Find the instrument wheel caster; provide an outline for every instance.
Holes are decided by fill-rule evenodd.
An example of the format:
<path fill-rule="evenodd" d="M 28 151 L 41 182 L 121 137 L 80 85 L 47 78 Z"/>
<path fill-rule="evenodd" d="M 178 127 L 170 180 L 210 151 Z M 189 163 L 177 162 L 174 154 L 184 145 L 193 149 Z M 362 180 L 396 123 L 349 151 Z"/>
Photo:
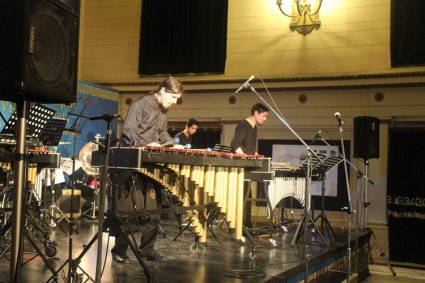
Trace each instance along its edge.
<path fill-rule="evenodd" d="M 193 253 L 197 253 L 199 245 L 196 243 L 194 245 L 193 243 L 190 247 L 190 251 Z"/>
<path fill-rule="evenodd" d="M 45 253 L 47 257 L 53 257 L 57 254 L 57 250 L 55 246 L 53 245 L 47 245 L 45 248 Z"/>
<path fill-rule="evenodd" d="M 255 251 L 251 251 L 250 253 L 249 251 L 249 255 L 250 259 L 255 259 L 256 255 Z"/>

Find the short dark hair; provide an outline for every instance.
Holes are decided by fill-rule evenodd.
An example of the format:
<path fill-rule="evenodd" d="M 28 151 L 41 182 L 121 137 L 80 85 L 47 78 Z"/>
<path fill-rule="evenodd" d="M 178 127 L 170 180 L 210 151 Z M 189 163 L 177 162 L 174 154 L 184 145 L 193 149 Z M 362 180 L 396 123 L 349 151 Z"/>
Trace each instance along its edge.
<path fill-rule="evenodd" d="M 199 127 L 199 123 L 196 119 L 192 118 L 191 118 L 186 122 L 188 123 L 186 123 L 188 127 L 192 127 L 190 126 L 195 125 Z"/>
<path fill-rule="evenodd" d="M 251 115 L 254 115 L 255 111 L 259 112 L 257 113 L 269 112 L 269 109 L 264 105 L 260 103 L 257 103 L 253 105 L 251 109 Z"/>

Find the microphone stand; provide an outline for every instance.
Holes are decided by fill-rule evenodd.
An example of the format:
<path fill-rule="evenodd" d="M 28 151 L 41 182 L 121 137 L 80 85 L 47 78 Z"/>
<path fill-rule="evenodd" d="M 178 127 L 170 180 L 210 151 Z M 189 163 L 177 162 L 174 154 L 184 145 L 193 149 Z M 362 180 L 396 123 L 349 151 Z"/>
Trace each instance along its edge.
<path fill-rule="evenodd" d="M 304 245 L 305 267 L 305 282 L 308 282 L 308 265 L 309 247 L 307 239 L 308 223 L 312 224 L 325 245 L 328 246 L 324 238 L 315 225 L 311 215 L 311 186 L 312 164 L 311 159 L 313 154 L 321 164 L 323 161 L 315 151 L 296 133 L 285 119 L 253 88 L 249 83 L 249 81 L 243 84 L 260 98 L 260 99 L 275 115 L 292 133 L 306 148 L 307 152 L 307 163 L 306 178 L 305 199 L 305 203 L 304 214 L 298 225 L 297 230 L 292 241 L 291 246 L 294 245 L 302 225 L 304 224 Z"/>
<path fill-rule="evenodd" d="M 69 112 L 67 117 L 72 116 L 76 117 L 73 122 L 72 127 L 63 130 L 73 133 L 73 149 L 72 164 L 71 187 L 70 214 L 69 223 L 69 237 L 68 254 L 68 258 L 56 272 L 53 276 L 49 278 L 46 282 L 48 282 L 52 279 L 64 268 L 66 264 L 69 264 L 67 281 L 68 283 L 75 282 L 81 282 L 80 275 L 77 274 L 77 268 L 80 268 L 84 274 L 85 274 L 91 279 L 89 275 L 79 266 L 79 262 L 73 259 L 73 233 L 76 225 L 75 221 L 74 212 L 74 199 L 75 177 L 74 175 L 76 170 L 76 149 L 77 137 L 81 132 L 81 130 L 78 130 L 78 122 L 80 118 L 85 119 L 80 128 L 81 129 L 83 128 L 89 117 L 83 115 L 87 110 L 88 106 L 93 102 L 91 100 L 85 99 L 85 102 L 80 112 L 78 113 Z M 78 102 L 78 100 L 73 109 L 74 110 Z"/>
<path fill-rule="evenodd" d="M 350 187 L 348 175 L 347 161 L 345 151 L 343 135 L 343 121 L 339 119 L 338 118 L 339 123 L 340 141 L 341 141 L 342 149 L 342 154 L 344 162 L 344 168 L 346 184 L 347 191 L 348 207 L 347 205 L 348 225 L 348 238 L 347 243 L 348 241 L 347 250 L 347 282 L 350 282 L 351 268 L 351 233 L 352 211 L 352 205 L 350 191 Z"/>

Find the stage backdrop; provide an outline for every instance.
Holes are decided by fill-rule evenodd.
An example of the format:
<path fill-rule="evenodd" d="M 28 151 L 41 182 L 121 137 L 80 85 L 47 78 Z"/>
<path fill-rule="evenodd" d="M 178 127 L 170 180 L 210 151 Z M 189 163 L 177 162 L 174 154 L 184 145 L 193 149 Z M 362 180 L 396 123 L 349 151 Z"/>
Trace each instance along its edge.
<path fill-rule="evenodd" d="M 118 91 L 114 89 L 86 82 L 79 81 L 77 91 L 77 102 L 68 105 L 62 104 L 43 104 L 43 105 L 56 111 L 54 117 L 67 120 L 66 128 L 70 130 L 75 123 L 76 132 L 72 132 L 65 130 L 62 135 L 61 142 L 57 149 L 62 155 L 62 157 L 72 157 L 74 153 L 74 141 L 76 142 L 75 153 L 78 156 L 80 149 L 88 142 L 94 139 L 96 133 L 105 138 L 106 130 L 106 122 L 103 120 L 90 121 L 86 118 L 90 116 L 117 113 L 118 109 Z M 0 101 L 0 111 L 7 121 L 15 110 L 15 104 L 7 101 Z M 116 136 L 116 129 L 117 121 L 113 121 L 113 136 Z M 0 119 L 0 130 L 2 131 L 5 125 L 4 119 Z"/>

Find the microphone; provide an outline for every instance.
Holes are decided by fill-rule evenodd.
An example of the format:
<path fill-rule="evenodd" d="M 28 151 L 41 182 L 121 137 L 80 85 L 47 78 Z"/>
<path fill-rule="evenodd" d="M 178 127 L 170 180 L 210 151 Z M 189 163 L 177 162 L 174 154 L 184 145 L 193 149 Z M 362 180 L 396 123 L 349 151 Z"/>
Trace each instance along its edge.
<path fill-rule="evenodd" d="M 341 126 L 345 123 L 344 122 L 341 118 L 341 114 L 339 112 L 335 112 L 334 115 L 338 122 L 339 122 L 339 126 Z"/>
<path fill-rule="evenodd" d="M 118 114 L 102 114 L 104 115 L 91 116 L 90 115 L 89 120 L 110 120 L 120 117 L 122 117 Z"/>
<path fill-rule="evenodd" d="M 237 93 L 248 86 L 251 80 L 253 80 L 255 76 L 253 75 L 251 75 L 248 79 L 248 80 L 243 83 L 235 92 L 235 94 Z"/>

